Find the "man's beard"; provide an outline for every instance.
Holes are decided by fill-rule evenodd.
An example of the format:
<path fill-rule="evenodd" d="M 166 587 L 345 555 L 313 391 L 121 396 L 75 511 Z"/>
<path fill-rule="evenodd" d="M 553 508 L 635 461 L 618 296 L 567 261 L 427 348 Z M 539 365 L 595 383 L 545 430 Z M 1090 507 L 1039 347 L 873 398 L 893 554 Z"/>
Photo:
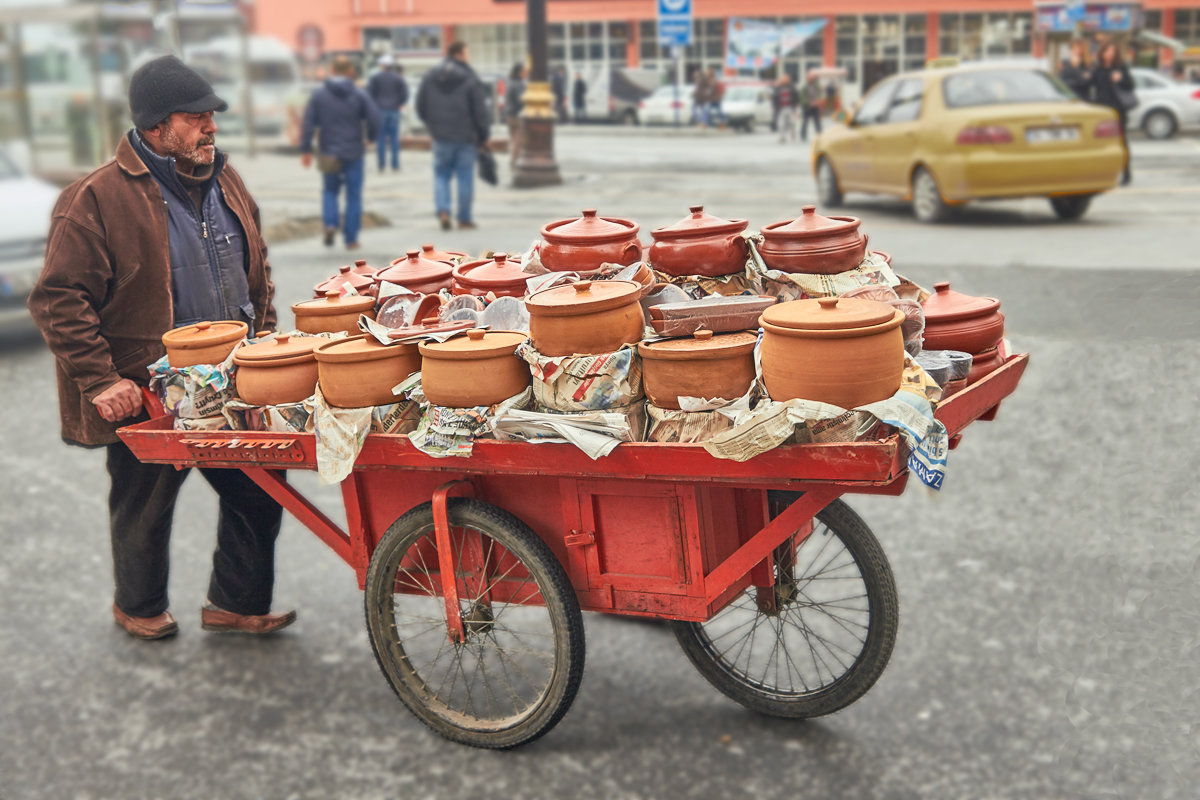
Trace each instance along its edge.
<path fill-rule="evenodd" d="M 215 137 L 201 137 L 194 147 L 188 147 L 174 130 L 168 126 L 164 128 L 161 140 L 161 146 L 166 154 L 186 164 L 195 166 L 211 164 L 215 157 L 215 150 L 209 151 L 202 149 L 205 145 L 215 144 Z"/>

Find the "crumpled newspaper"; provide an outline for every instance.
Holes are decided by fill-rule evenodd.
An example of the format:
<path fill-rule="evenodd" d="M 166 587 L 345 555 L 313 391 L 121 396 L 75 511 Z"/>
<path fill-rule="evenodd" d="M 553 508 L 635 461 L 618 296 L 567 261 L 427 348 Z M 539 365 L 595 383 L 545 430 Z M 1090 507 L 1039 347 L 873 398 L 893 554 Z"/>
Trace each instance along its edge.
<path fill-rule="evenodd" d="M 206 432 L 228 430 L 230 426 L 227 419 L 222 416 L 194 419 L 176 417 L 173 422 L 173 429 L 177 431 L 198 432 Z"/>
<path fill-rule="evenodd" d="M 575 445 L 594 460 L 607 455 L 620 443 L 640 441 L 645 425 L 644 402 L 637 402 L 625 407 L 591 411 L 564 413 L 556 412 L 540 407 L 533 410 L 510 409 L 494 417 L 490 423 L 495 439 L 539 443 L 569 443 Z"/>
<path fill-rule="evenodd" d="M 319 386 L 311 400 L 313 411 L 311 428 L 315 434 L 317 470 L 321 483 L 327 485 L 337 483 L 349 475 L 369 433 L 404 434 L 416 429 L 421 409 L 417 403 L 401 398 L 391 404 L 358 408 L 340 408 L 329 405 L 324 399 Z"/>
<path fill-rule="evenodd" d="M 223 405 L 235 397 L 233 353 L 247 340 L 242 340 L 224 361 L 216 365 L 207 364 L 178 368 L 171 367 L 165 355 L 147 367 L 151 377 L 148 385 L 155 391 L 167 414 L 183 419 L 201 419 L 221 416 Z"/>
<path fill-rule="evenodd" d="M 249 404 L 237 398 L 226 403 L 222 411 L 229 428 L 233 430 L 282 432 L 311 432 L 313 428 L 313 399 L 310 397 L 296 403 L 262 406 Z"/>
<path fill-rule="evenodd" d="M 758 275 L 764 293 L 774 295 L 782 301 L 840 295 L 848 291 L 867 285 L 881 285 L 894 288 L 900 285 L 900 280 L 881 255 L 869 250 L 857 267 L 840 273 L 826 274 L 790 273 L 767 267 L 758 251 L 755 239 L 750 239 L 750 270 Z"/>
<path fill-rule="evenodd" d="M 415 373 L 393 389 L 397 393 L 406 396 L 410 401 L 419 404 L 422 413 L 418 424 L 408 437 L 414 446 L 425 454 L 435 457 L 470 457 L 474 442 L 477 438 L 492 435 L 492 419 L 513 409 L 527 408 L 532 402 L 532 390 L 528 387 L 520 393 L 493 406 L 487 407 L 454 408 L 432 405 L 425 398 L 420 385 L 420 373 Z"/>
<path fill-rule="evenodd" d="M 602 354 L 553 357 L 544 356 L 534 348 L 529 339 L 517 347 L 515 354 L 530 365 L 534 400 L 549 410 L 565 412 L 604 410 L 633 403 L 643 397 L 641 360 L 635 345 L 625 345 L 615 352 Z"/>
<path fill-rule="evenodd" d="M 686 397 L 678 398 L 681 409 L 668 409 L 646 402 L 647 424 L 646 441 L 665 443 L 698 443 L 710 440 L 716 435 L 733 427 L 735 419 L 754 405 L 753 399 L 757 396 L 757 388 L 752 386 L 745 396 L 731 401 L 720 398 L 710 399 Z"/>

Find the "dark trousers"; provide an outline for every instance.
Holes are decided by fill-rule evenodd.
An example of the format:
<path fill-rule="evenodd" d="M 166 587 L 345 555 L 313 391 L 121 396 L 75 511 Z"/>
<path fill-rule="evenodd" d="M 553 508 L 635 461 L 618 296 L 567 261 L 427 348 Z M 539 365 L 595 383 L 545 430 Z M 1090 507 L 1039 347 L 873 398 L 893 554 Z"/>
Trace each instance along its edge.
<path fill-rule="evenodd" d="M 820 110 L 817 106 L 807 105 L 802 108 L 803 115 L 802 119 L 800 136 L 801 140 L 806 140 L 809 121 L 812 120 L 816 134 L 821 134 L 821 119 Z"/>
<path fill-rule="evenodd" d="M 124 613 L 137 617 L 153 617 L 168 609 L 169 545 L 173 514 L 179 489 L 190 470 L 177 470 L 171 465 L 141 463 L 123 443 L 107 445 L 107 468 L 111 478 L 109 504 L 115 584 L 115 603 Z M 275 544 L 282 522 L 282 507 L 239 469 L 199 469 L 220 497 L 217 542 L 208 597 L 215 606 L 239 614 L 260 615 L 270 613 L 273 591 Z"/>

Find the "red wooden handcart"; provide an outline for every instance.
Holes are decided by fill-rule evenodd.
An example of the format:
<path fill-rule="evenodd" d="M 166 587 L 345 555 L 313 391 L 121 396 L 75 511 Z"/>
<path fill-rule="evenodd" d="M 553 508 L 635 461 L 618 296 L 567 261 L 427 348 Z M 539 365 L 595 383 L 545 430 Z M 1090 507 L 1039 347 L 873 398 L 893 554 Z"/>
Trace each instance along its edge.
<path fill-rule="evenodd" d="M 890 657 L 898 621 L 897 593 L 886 557 L 870 529 L 838 498 L 845 493 L 900 494 L 907 483 L 907 447 L 896 435 L 868 443 L 785 445 L 741 463 L 713 458 L 699 445 L 626 443 L 596 461 L 571 445 L 478 441 L 470 458 L 433 458 L 415 449 L 404 435 L 370 435 L 342 489 L 348 530 L 342 530 L 283 479 L 284 469 L 317 469 L 313 434 L 174 431 L 171 418 L 161 417 L 122 429 L 119 435 L 143 462 L 241 469 L 354 568 L 364 595 L 368 631 L 379 665 L 396 693 L 415 715 L 446 738 L 481 747 L 509 748 L 541 736 L 562 718 L 577 692 L 585 659 L 581 610 L 669 619 L 688 658 L 717 689 L 749 708 L 777 716 L 808 717 L 831 713 L 857 700 L 875 683 Z M 967 423 L 994 415 L 1000 401 L 1014 391 L 1028 362 L 1024 353 L 941 404 L 936 412 L 955 444 Z"/>

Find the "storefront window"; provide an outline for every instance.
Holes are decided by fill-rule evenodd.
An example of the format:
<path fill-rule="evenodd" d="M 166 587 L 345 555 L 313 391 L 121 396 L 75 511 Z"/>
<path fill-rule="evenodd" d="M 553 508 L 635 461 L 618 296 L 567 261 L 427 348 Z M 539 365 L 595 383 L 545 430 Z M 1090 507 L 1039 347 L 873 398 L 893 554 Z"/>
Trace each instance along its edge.
<path fill-rule="evenodd" d="M 1200 46 L 1200 9 L 1175 9 L 1175 38 L 1190 46 Z M 1161 22 L 1157 28 L 1161 28 Z"/>

